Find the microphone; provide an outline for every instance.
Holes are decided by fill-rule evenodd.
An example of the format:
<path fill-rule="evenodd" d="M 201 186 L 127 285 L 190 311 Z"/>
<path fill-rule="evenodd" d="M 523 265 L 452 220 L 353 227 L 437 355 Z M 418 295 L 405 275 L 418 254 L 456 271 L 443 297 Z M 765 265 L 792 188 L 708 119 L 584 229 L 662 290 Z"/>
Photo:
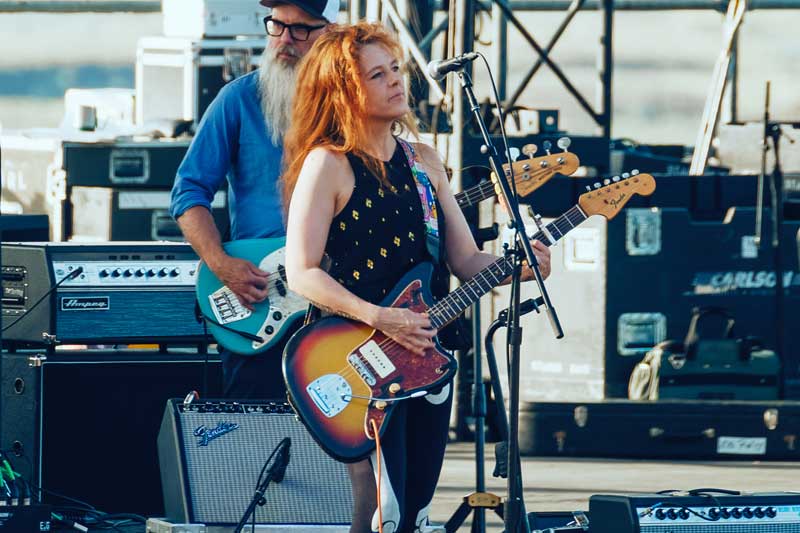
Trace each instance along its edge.
<path fill-rule="evenodd" d="M 272 468 L 272 480 L 277 483 L 281 482 L 285 475 L 286 470 L 290 460 L 291 439 L 287 437 L 283 440 L 281 450 L 280 450 Z"/>
<path fill-rule="evenodd" d="M 463 66 L 479 57 L 479 54 L 475 52 L 468 52 L 449 59 L 431 61 L 427 66 L 427 72 L 433 79 L 438 81 L 444 78 L 448 73 L 460 70 Z"/>

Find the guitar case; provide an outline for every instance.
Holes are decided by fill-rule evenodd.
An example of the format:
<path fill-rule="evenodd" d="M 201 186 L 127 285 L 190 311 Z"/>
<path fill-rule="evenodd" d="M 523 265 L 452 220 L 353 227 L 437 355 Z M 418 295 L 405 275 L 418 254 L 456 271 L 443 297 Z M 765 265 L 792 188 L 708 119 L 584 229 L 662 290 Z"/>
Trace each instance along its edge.
<path fill-rule="evenodd" d="M 581 403 L 568 402 L 560 403 L 541 402 L 523 403 L 520 407 L 520 450 L 523 455 L 581 457 L 755 460 L 800 460 L 800 402 L 782 401 L 771 402 L 700 400 L 633 401 L 619 398 Z"/>

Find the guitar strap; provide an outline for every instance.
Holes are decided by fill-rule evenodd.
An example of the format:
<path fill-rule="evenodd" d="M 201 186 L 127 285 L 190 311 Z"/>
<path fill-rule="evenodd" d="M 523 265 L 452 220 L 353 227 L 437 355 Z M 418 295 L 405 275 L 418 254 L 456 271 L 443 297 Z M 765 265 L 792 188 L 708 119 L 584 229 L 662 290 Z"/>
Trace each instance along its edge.
<path fill-rule="evenodd" d="M 435 191 L 428 176 L 419 163 L 417 156 L 411 144 L 403 139 L 397 138 L 397 140 L 403 148 L 409 164 L 410 169 L 415 182 L 422 206 L 426 231 L 426 247 L 429 253 L 436 263 L 440 263 L 443 256 L 441 252 L 441 241 L 439 232 L 438 217 Z"/>

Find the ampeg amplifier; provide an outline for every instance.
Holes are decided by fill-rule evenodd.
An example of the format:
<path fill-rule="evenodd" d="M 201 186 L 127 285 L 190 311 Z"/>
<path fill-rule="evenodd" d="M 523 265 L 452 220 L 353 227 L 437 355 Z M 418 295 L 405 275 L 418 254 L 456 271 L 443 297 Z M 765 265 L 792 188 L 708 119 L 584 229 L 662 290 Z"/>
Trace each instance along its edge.
<path fill-rule="evenodd" d="M 116 242 L 97 244 L 65 243 L 24 243 L 2 244 L 2 321 L 4 346 L 20 345 L 41 346 L 62 343 L 110 344 L 142 342 L 168 344 L 207 342 L 208 338 L 194 316 L 195 298 L 194 289 L 198 258 L 189 245 L 183 243 Z"/>
<path fill-rule="evenodd" d="M 725 494 L 708 488 L 703 491 L 692 491 L 687 495 L 663 494 L 594 495 L 590 499 L 589 512 L 591 520 L 590 529 L 592 533 L 800 533 L 800 493 L 781 492 L 777 493 Z"/>

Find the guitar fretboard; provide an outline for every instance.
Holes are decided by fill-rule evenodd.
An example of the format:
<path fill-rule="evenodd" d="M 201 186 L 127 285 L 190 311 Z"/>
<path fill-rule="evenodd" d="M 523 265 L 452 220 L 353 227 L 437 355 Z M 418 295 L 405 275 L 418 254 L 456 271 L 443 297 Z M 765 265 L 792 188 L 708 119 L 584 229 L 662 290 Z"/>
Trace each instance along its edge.
<path fill-rule="evenodd" d="M 513 263 L 507 258 L 501 257 L 428 309 L 429 317 L 434 328 L 439 329 L 456 318 L 467 308 L 493 288 L 501 284 L 513 271 Z M 577 204 L 553 221 L 545 226 L 547 231 L 540 231 L 529 238 L 541 241 L 548 247 L 553 245 L 572 229 L 588 218 Z M 547 236 L 548 232 L 553 238 L 552 242 Z"/>
<path fill-rule="evenodd" d="M 529 238 L 539 240 L 548 247 L 553 245 L 571 230 L 580 224 L 588 218 L 583 212 L 577 204 L 566 212 L 545 226 L 545 231 L 539 231 Z M 547 235 L 548 233 L 555 239 L 551 242 Z"/>
<path fill-rule="evenodd" d="M 470 207 L 482 201 L 495 195 L 494 184 L 490 181 L 484 181 L 477 185 L 455 195 L 455 198 L 460 208 Z"/>

